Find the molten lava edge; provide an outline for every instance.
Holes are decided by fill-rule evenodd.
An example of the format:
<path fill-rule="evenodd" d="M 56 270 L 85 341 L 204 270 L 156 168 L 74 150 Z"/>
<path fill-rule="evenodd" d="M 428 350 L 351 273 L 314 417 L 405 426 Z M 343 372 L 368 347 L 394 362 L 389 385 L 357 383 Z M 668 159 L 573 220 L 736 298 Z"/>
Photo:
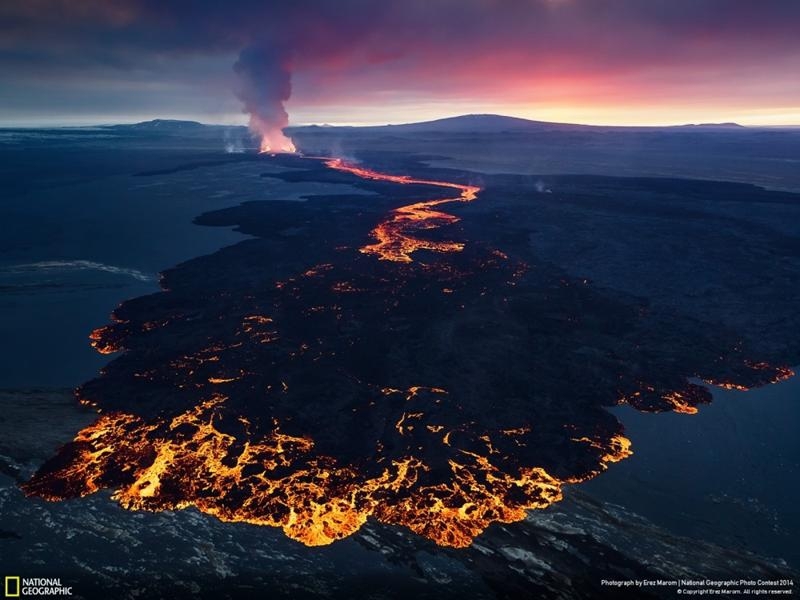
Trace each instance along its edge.
<path fill-rule="evenodd" d="M 167 274 L 163 293 L 126 302 L 114 314 L 114 323 L 91 333 L 92 345 L 103 354 L 125 350 L 98 378 L 77 390 L 81 401 L 102 413 L 22 486 L 26 493 L 51 500 L 79 497 L 107 488 L 125 509 L 157 511 L 193 507 L 220 519 L 280 527 L 289 537 L 308 545 L 324 545 L 356 532 L 369 517 L 405 527 L 444 546 L 465 547 L 493 522 L 513 522 L 560 499 L 563 485 L 587 480 L 632 453 L 620 423 L 603 408 L 624 401 L 642 410 L 693 413 L 710 398 L 707 390 L 669 373 L 645 382 L 636 370 L 625 371 L 626 357 L 639 356 L 650 342 L 668 365 L 678 362 L 666 349 L 638 334 L 651 325 L 641 310 L 602 297 L 584 282 L 579 285 L 540 265 L 532 267 L 485 243 L 438 240 L 439 229 L 453 237 L 458 218 L 435 209 L 443 204 L 476 200 L 479 186 L 385 174 L 333 159 L 326 166 L 357 179 L 446 188 L 458 195 L 413 202 L 395 209 L 371 229 L 374 242 L 354 251 L 338 247 L 318 250 L 326 260 L 277 281 L 264 279 L 280 241 L 288 257 L 297 254 L 290 244 L 325 238 L 321 232 L 337 229 L 328 221 L 299 241 L 264 235 L 263 257 L 243 245 L 239 261 L 223 260 L 236 246 Z M 737 388 L 787 378 L 792 372 L 762 363 L 747 363 L 745 378 L 729 381 L 719 378 L 724 366 L 715 355 L 702 364 L 684 368 L 712 383 Z M 585 359 L 588 338 L 618 373 L 606 383 L 571 374 L 572 363 Z M 593 325 L 610 314 L 612 323 L 598 334 Z M 427 251 L 425 263 L 413 255 Z"/>

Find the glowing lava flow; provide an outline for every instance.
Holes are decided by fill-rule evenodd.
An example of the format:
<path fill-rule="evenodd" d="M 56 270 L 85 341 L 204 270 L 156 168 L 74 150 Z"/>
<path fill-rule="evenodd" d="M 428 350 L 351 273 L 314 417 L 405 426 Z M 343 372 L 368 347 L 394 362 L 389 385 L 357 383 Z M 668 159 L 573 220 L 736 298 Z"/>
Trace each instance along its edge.
<path fill-rule="evenodd" d="M 436 206 L 455 201 L 469 202 L 475 199 L 481 187 L 443 181 L 419 179 L 401 175 L 391 175 L 345 163 L 342 159 L 330 159 L 325 164 L 330 168 L 353 174 L 362 178 L 404 184 L 420 184 L 442 187 L 461 191 L 459 196 L 423 201 L 398 208 L 392 211 L 388 219 L 378 225 L 371 233 L 377 242 L 360 248 L 361 253 L 377 255 L 380 259 L 398 262 L 412 262 L 411 254 L 418 250 L 428 250 L 440 252 L 456 252 L 463 249 L 463 243 L 426 240 L 413 236 L 413 232 L 432 229 L 457 222 L 459 217 L 431 209 Z"/>
<path fill-rule="evenodd" d="M 21 486 L 26 494 L 52 500 L 75 498 L 108 488 L 125 509 L 157 511 L 191 507 L 219 519 L 281 528 L 289 538 L 310 546 L 329 544 L 354 533 L 369 519 L 404 527 L 443 546 L 466 547 L 492 523 L 512 523 L 561 499 L 563 486 L 588 480 L 631 455 L 631 444 L 617 420 L 603 409 L 622 400 L 641 411 L 693 413 L 711 398 L 707 390 L 684 380 L 685 374 L 723 377 L 726 369 L 675 367 L 652 383 L 638 379 L 644 335 L 603 335 L 609 318 L 633 328 L 641 316 L 636 309 L 598 295 L 586 285 L 572 285 L 557 271 L 526 280 L 527 265 L 480 240 L 458 254 L 440 255 L 435 268 L 411 261 L 415 250 L 459 253 L 464 244 L 418 239 L 414 234 L 458 221 L 457 217 L 434 210 L 442 203 L 474 201 L 481 187 L 385 174 L 325 158 L 327 167 L 369 180 L 438 186 L 454 195 L 398 207 L 371 232 L 376 241 L 360 250 L 381 260 L 366 259 L 307 243 L 325 238 L 330 222 L 320 207 L 285 220 L 254 218 L 250 224 L 266 241 L 262 246 L 241 245 L 196 261 L 210 269 L 195 267 L 166 275 L 163 293 L 125 303 L 115 311 L 112 323 L 91 333 L 92 346 L 101 354 L 121 353 L 98 378 L 79 389 L 81 404 L 96 407 L 100 415 Z M 586 348 L 599 356 L 618 356 L 599 379 L 564 376 L 567 357 Z M 792 370 L 745 362 L 745 367 L 730 371 L 743 377 L 715 384 L 741 388 L 789 377 Z M 666 346 L 646 346 L 646 353 L 674 364 L 672 337 Z M 283 235 L 287 221 L 309 225 L 308 237 Z M 276 264 L 286 271 L 272 281 Z M 361 227 L 343 234 L 364 236 Z M 243 261 L 231 269 L 231 255 Z"/>
<path fill-rule="evenodd" d="M 253 436 L 248 419 L 224 426 L 221 412 L 228 397 L 218 393 L 174 418 L 148 421 L 129 413 L 109 412 L 78 433 L 73 443 L 63 448 L 61 457 L 22 486 L 26 493 L 51 500 L 85 496 L 104 488 L 115 489 L 113 497 L 126 509 L 156 511 L 182 509 L 190 506 L 224 521 L 236 521 L 282 528 L 287 536 L 309 546 L 326 545 L 355 533 L 371 515 L 385 523 L 401 525 L 444 546 L 466 547 L 493 522 L 510 523 L 524 519 L 527 510 L 544 508 L 562 499 L 562 485 L 587 480 L 605 470 L 608 464 L 630 456 L 630 442 L 618 434 L 607 440 L 584 437 L 574 440 L 595 449 L 600 463 L 596 469 L 572 478 L 558 479 L 540 467 L 502 468 L 503 459 L 461 448 L 447 461 L 446 482 L 422 483 L 432 468 L 421 459 L 407 455 L 387 461 L 385 468 L 368 475 L 354 465 L 342 465 L 333 457 L 317 454 L 312 437 L 285 434 L 277 424 L 265 435 Z M 402 392 L 413 398 L 413 389 Z M 505 434 L 526 436 L 527 432 Z M 496 453 L 489 444 L 489 455 Z"/>

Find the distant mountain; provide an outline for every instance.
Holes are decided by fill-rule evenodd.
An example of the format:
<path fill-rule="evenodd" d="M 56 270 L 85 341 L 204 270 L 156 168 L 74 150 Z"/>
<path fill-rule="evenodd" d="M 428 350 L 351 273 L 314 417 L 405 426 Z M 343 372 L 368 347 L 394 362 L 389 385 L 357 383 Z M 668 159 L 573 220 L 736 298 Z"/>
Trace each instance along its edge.
<path fill-rule="evenodd" d="M 209 125 L 195 121 L 170 119 L 155 119 L 132 124 L 122 124 L 110 126 L 111 128 L 142 132 L 184 133 L 199 132 L 210 128 L 245 129 L 241 126 Z"/>
<path fill-rule="evenodd" d="M 406 132 L 429 131 L 455 133 L 497 132 L 547 130 L 579 130 L 592 128 L 591 126 L 537 121 L 514 117 L 492 114 L 468 114 L 429 121 L 400 124 L 394 124 L 370 126 L 344 127 L 348 129 L 371 130 L 388 130 L 396 132 Z M 331 125 L 316 126 L 292 127 L 288 129 L 339 128 Z"/>
<path fill-rule="evenodd" d="M 401 132 L 417 132 L 472 133 L 547 131 L 567 131 L 634 130 L 647 131 L 691 129 L 696 130 L 743 129 L 741 125 L 734 123 L 710 123 L 669 126 L 602 126 L 539 121 L 494 114 L 469 114 L 429 121 L 401 124 L 393 124 L 377 126 L 343 127 L 349 129 Z M 292 127 L 288 130 L 333 128 L 338 128 L 327 125 L 325 126 Z"/>
<path fill-rule="evenodd" d="M 166 119 L 155 119 L 153 120 L 130 124 L 124 124 L 112 125 L 111 127 L 119 129 L 122 128 L 136 130 L 179 130 L 196 129 L 206 127 L 202 123 L 195 121 Z"/>
<path fill-rule="evenodd" d="M 693 124 L 689 124 L 674 126 L 671 128 L 680 128 L 703 129 L 744 129 L 745 127 L 737 123 L 733 122 L 725 122 L 721 123 L 709 123 Z"/>
<path fill-rule="evenodd" d="M 487 132 L 522 131 L 548 129 L 586 129 L 592 126 L 530 120 L 522 118 L 491 114 L 469 114 L 430 121 L 386 126 L 387 128 L 407 131 L 422 130 L 448 132 Z"/>
<path fill-rule="evenodd" d="M 340 129 L 396 132 L 401 133 L 428 132 L 457 133 L 501 133 L 505 132 L 580 131 L 624 130 L 631 131 L 693 130 L 737 130 L 745 128 L 737 123 L 708 123 L 667 126 L 634 127 L 589 125 L 539 121 L 494 114 L 469 114 L 428 121 L 411 123 L 356 127 L 328 125 L 295 126 L 287 128 L 287 132 L 298 131 Z M 204 130 L 223 128 L 244 130 L 244 126 L 206 125 L 196 121 L 165 119 L 155 119 L 138 123 L 114 125 L 109 127 L 119 130 L 147 133 L 200 133 Z"/>

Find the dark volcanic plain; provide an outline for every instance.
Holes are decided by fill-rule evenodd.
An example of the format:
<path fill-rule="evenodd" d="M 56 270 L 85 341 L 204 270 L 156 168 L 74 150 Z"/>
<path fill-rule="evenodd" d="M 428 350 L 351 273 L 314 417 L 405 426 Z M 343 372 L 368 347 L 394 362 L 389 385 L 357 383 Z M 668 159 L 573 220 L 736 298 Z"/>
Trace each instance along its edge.
<path fill-rule="evenodd" d="M 79 387 L 77 397 L 103 415 L 28 478 L 24 466 L 6 466 L 28 494 L 61 500 L 112 488 L 123 506 L 156 511 L 193 506 L 224 519 L 274 525 L 309 545 L 353 536 L 362 549 L 376 550 L 419 580 L 449 584 L 465 568 L 486 597 L 617 595 L 597 586 L 612 573 L 667 577 L 735 573 L 781 575 L 781 565 L 703 544 L 701 558 L 688 551 L 689 542 L 656 531 L 651 524 L 573 491 L 560 503 L 561 486 L 597 476 L 629 453 L 621 423 L 606 409 L 624 402 L 642 411 L 691 413 L 712 399 L 702 381 L 749 389 L 785 378 L 800 360 L 796 281 L 800 272 L 799 195 L 740 183 L 664 178 L 499 173 L 430 166 L 459 161 L 430 151 L 432 136 L 447 144 L 449 133 L 405 133 L 401 144 L 363 132 L 308 129 L 293 132 L 300 149 L 315 153 L 336 150 L 378 171 L 482 187 L 476 201 L 437 206 L 459 222 L 414 233 L 423 239 L 465 244 L 459 252 L 417 251 L 410 263 L 385 261 L 359 251 L 391 211 L 414 202 L 447 196 L 440 187 L 368 180 L 327 168 L 321 159 L 286 156 L 202 156 L 132 173 L 142 180 L 238 164 L 265 165 L 265 177 L 295 184 L 346 184 L 363 193 L 306 195 L 304 203 L 273 198 L 206 213 L 196 220 L 201 225 L 234 227 L 251 238 L 163 272 L 162 292 L 129 300 L 115 310 L 113 323 L 92 336 L 96 349 L 119 353 L 97 378 Z M 475 143 L 492 147 L 491 162 L 519 151 L 517 132 L 504 148 L 493 133 L 469 133 Z M 320 578 L 320 595 L 344 593 L 343 584 Z M 707 132 L 715 140 L 744 132 Z M 54 511 L 56 505 L 37 505 L 36 511 Z M 662 562 L 641 559 L 656 553 Z"/>

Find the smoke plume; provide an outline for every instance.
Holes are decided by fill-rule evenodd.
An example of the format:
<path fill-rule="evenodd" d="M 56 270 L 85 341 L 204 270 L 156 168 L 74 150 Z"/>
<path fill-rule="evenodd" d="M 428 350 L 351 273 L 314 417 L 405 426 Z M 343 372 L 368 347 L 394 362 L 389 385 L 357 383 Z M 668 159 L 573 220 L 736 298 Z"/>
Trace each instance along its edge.
<path fill-rule="evenodd" d="M 294 144 L 282 131 L 288 124 L 288 115 L 284 105 L 291 95 L 290 60 L 280 50 L 266 46 L 252 46 L 242 50 L 234 68 L 239 80 L 237 95 L 244 105 L 243 110 L 249 114 L 249 127 L 252 133 L 260 138 L 260 152 L 295 152 Z"/>

